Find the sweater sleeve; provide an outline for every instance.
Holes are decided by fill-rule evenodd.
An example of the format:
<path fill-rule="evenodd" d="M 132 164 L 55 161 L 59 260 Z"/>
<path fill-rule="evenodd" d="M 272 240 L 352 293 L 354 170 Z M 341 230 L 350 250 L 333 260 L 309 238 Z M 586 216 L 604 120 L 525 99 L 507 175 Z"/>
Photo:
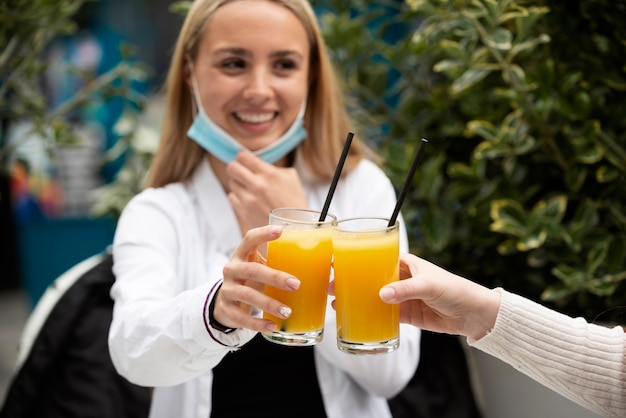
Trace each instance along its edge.
<path fill-rule="evenodd" d="M 467 341 L 470 345 L 498 358 L 547 387 L 588 409 L 607 417 L 626 417 L 626 364 L 625 353 L 626 339 L 623 327 L 610 328 L 588 323 L 584 318 L 571 318 L 517 295 L 499 289 L 502 296 L 500 309 L 494 328 L 484 337 L 476 341 Z"/>

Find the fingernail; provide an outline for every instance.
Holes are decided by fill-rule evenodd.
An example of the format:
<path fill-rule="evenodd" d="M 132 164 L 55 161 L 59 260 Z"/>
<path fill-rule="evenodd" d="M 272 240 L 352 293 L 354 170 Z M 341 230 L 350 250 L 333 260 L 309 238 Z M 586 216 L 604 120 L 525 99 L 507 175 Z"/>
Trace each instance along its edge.
<path fill-rule="evenodd" d="M 282 232 L 282 226 L 278 225 L 271 225 L 270 228 L 270 233 L 276 235 L 274 234 L 278 234 Z"/>
<path fill-rule="evenodd" d="M 287 318 L 291 315 L 292 311 L 289 307 L 286 307 L 284 306 L 280 308 L 279 312 L 281 316 L 282 317 L 286 319 Z"/>
<path fill-rule="evenodd" d="M 269 331 L 276 331 L 277 327 L 275 323 L 271 322 L 265 325 L 265 329 Z"/>
<path fill-rule="evenodd" d="M 301 282 L 297 279 L 293 277 L 291 277 L 287 279 L 286 283 L 289 288 L 293 290 L 297 290 L 300 286 Z"/>
<path fill-rule="evenodd" d="M 379 292 L 379 294 L 380 298 L 384 301 L 388 300 L 392 300 L 395 295 L 395 292 L 393 288 L 389 287 L 383 287 Z"/>

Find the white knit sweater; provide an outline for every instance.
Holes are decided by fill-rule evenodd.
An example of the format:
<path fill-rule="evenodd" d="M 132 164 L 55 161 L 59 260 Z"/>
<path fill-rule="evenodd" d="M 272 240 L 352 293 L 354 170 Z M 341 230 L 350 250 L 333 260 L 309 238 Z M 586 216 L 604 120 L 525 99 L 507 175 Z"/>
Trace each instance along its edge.
<path fill-rule="evenodd" d="M 498 358 L 547 387 L 588 409 L 607 417 L 626 417 L 626 335 L 622 327 L 611 328 L 590 324 L 582 318 L 573 318 L 563 315 L 517 295 L 498 289 L 502 296 L 501 307 L 494 327 L 488 335 L 476 341 L 467 341 L 470 345 Z"/>

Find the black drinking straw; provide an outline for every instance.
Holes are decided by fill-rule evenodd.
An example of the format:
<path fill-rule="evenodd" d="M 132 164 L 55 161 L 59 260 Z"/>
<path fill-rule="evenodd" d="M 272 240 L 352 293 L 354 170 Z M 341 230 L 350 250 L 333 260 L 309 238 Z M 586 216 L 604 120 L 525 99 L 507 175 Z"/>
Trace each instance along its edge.
<path fill-rule="evenodd" d="M 399 194 L 394 211 L 390 219 L 388 226 L 389 227 L 393 226 L 395 223 L 400 210 L 413 178 L 415 172 L 422 155 L 425 145 L 429 142 L 423 137 L 414 158 L 410 169 L 405 180 L 405 182 Z"/>
<path fill-rule="evenodd" d="M 326 218 L 333 195 L 343 168 L 344 163 L 348 153 L 354 134 L 353 132 L 349 132 L 346 139 L 342 152 L 331 183 L 325 203 L 320 215 L 319 222 L 323 222 Z"/>

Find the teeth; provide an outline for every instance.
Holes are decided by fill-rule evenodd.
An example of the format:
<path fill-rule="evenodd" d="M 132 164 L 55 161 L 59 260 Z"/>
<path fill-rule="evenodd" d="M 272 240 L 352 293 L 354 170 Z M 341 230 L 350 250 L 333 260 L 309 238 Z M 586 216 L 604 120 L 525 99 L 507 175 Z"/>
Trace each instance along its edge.
<path fill-rule="evenodd" d="M 235 114 L 238 118 L 244 122 L 251 123 L 262 123 L 266 122 L 270 120 L 274 117 L 274 113 L 273 112 L 269 113 L 260 113 L 256 114 L 244 113 L 246 114 L 240 113 Z"/>

